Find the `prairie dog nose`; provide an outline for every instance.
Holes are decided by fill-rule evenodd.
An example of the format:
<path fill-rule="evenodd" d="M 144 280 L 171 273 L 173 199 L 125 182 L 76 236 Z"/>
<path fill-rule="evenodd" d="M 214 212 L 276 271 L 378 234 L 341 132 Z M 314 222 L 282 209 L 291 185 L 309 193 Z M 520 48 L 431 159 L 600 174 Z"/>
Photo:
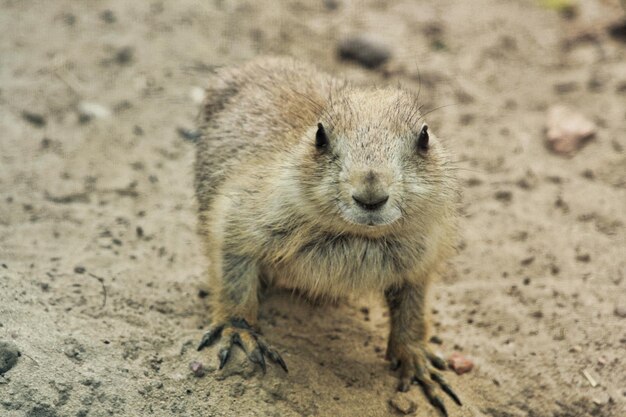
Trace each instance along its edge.
<path fill-rule="evenodd" d="M 387 182 L 384 174 L 370 169 L 359 171 L 354 172 L 353 183 L 354 187 L 352 193 L 352 198 L 357 205 L 364 210 L 373 211 L 377 210 L 384 206 L 389 199 L 389 195 L 386 184 Z"/>
<path fill-rule="evenodd" d="M 353 194 L 352 198 L 356 203 L 357 205 L 366 210 L 373 211 L 378 209 L 382 207 L 389 199 L 389 195 L 385 192 L 365 192 L 367 193 Z"/>

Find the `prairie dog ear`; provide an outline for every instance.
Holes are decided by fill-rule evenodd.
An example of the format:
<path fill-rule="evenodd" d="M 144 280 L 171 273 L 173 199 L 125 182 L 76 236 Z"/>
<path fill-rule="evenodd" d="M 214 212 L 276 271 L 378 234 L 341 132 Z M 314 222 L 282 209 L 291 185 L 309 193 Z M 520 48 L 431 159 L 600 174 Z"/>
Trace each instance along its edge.
<path fill-rule="evenodd" d="M 318 123 L 318 129 L 316 133 L 316 147 L 319 149 L 323 149 L 327 147 L 328 145 L 328 137 L 322 123 Z"/>
<path fill-rule="evenodd" d="M 417 143 L 418 150 L 422 151 L 424 152 L 428 150 L 429 146 L 429 140 L 428 125 L 424 123 L 422 127 L 418 136 Z"/>

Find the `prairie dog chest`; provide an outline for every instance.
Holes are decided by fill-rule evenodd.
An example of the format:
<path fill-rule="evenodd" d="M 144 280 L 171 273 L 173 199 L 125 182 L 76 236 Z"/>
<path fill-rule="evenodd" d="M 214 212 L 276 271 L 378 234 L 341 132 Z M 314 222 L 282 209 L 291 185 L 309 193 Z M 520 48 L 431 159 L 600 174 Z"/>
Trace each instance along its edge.
<path fill-rule="evenodd" d="M 268 275 L 277 285 L 305 290 L 319 296 L 340 296 L 383 289 L 396 282 L 400 282 L 407 272 L 414 267 L 422 249 L 419 245 L 412 246 L 402 241 L 385 238 L 373 239 L 348 235 L 320 234 L 298 243 L 286 241 L 285 248 L 289 251 L 283 255 L 279 254 L 276 261 L 268 265 Z"/>

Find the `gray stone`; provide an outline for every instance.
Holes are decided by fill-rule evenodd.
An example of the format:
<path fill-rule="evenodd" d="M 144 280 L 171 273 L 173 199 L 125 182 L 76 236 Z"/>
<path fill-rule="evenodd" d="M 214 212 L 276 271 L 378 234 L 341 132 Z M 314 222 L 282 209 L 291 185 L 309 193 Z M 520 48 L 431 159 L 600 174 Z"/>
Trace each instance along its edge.
<path fill-rule="evenodd" d="M 339 55 L 342 59 L 355 61 L 367 68 L 373 69 L 378 67 L 387 61 L 391 56 L 391 48 L 379 39 L 368 35 L 360 34 L 346 37 L 339 43 L 338 50 Z"/>
<path fill-rule="evenodd" d="M 4 374 L 15 366 L 17 362 L 19 357 L 21 356 L 17 346 L 13 342 L 8 342 L 0 341 L 0 374 Z"/>

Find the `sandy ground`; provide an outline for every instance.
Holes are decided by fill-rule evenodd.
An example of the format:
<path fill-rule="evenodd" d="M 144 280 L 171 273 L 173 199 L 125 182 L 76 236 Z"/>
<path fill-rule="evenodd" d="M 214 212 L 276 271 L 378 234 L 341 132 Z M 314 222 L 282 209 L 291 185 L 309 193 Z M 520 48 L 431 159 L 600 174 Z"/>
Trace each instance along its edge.
<path fill-rule="evenodd" d="M 215 351 L 195 352 L 195 347 L 210 319 L 206 301 L 205 262 L 197 235 L 191 173 L 194 145 L 177 134 L 177 127 L 193 129 L 197 106 L 189 93 L 202 86 L 211 68 L 244 61 L 259 54 L 289 54 L 360 83 L 400 83 L 420 91 L 426 109 L 448 105 L 428 115 L 429 124 L 456 154 L 465 191 L 460 251 L 432 292 L 434 331 L 444 343 L 432 346 L 446 355 L 456 350 L 475 360 L 475 370 L 460 377 L 449 371 L 448 378 L 465 403 L 462 408 L 447 402 L 451 416 L 533 417 L 626 416 L 626 157 L 626 40 L 623 32 L 608 29 L 624 15 L 616 1 L 582 1 L 576 17 L 567 18 L 532 1 L 255 1 L 251 0 L 107 1 L 0 1 L 0 341 L 16 343 L 22 354 L 15 367 L 0 377 L 0 415 L 10 417 L 109 416 L 385 416 L 398 413 L 390 404 L 397 381 L 384 359 L 387 321 L 380 300 L 351 300 L 337 306 L 315 307 L 284 294 L 270 294 L 262 309 L 261 322 L 265 335 L 289 363 L 289 375 L 272 366 L 263 378 L 240 354 L 225 371 L 217 371 Z M 543 146 L 546 110 L 557 103 L 566 103 L 598 124 L 596 137 L 571 159 L 554 155 Z M 370 71 L 336 58 L 336 40 L 356 31 L 377 35 L 392 48 L 393 58 L 386 70 Z M 417 403 L 416 416 L 438 416 L 416 387 L 401 399 Z M 77 110 L 80 102 L 98 103 L 112 114 L 86 121 Z M 207 375 L 197 379 L 188 368 L 191 360 L 205 363 Z M 44 117 L 26 119 L 24 110 Z M 583 370 L 598 382 L 593 388 Z"/>

